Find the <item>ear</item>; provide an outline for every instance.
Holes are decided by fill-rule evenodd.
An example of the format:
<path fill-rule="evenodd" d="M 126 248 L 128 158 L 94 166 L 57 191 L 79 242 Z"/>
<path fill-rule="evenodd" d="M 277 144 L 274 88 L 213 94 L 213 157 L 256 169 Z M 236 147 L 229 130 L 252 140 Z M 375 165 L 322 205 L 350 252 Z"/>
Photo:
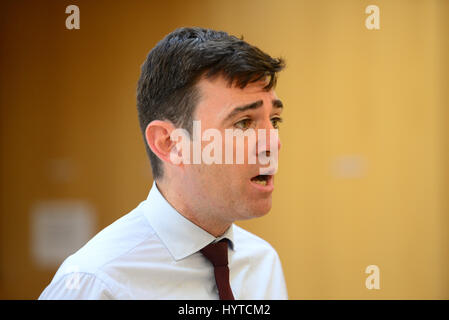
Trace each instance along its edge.
<path fill-rule="evenodd" d="M 172 141 L 170 137 L 171 133 L 175 128 L 172 123 L 167 121 L 155 120 L 148 124 L 145 131 L 145 135 L 146 141 L 149 147 L 156 156 L 162 161 L 167 163 L 171 163 L 170 156 L 171 149 L 175 147 L 176 143 Z"/>

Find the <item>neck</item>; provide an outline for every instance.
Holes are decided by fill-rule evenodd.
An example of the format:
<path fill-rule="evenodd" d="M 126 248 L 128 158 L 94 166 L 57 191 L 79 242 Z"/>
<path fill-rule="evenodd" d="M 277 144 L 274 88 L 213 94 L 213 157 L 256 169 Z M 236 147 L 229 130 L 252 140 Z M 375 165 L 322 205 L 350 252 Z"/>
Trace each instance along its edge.
<path fill-rule="evenodd" d="M 224 234 L 233 222 L 220 219 L 222 217 L 212 214 L 213 210 L 206 206 L 197 205 L 192 207 L 193 200 L 193 196 L 190 196 L 186 190 L 179 187 L 181 184 L 177 183 L 177 184 L 170 183 L 164 179 L 156 180 L 156 185 L 159 191 L 168 203 L 180 214 L 190 221 L 215 237 L 218 237 Z"/>

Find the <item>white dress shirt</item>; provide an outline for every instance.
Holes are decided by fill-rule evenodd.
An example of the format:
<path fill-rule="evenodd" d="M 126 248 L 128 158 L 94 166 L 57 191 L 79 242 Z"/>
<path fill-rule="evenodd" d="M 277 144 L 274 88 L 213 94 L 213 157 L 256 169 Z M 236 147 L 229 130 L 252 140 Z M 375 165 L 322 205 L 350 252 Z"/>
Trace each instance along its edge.
<path fill-rule="evenodd" d="M 132 211 L 105 228 L 74 254 L 68 257 L 59 268 L 52 281 L 38 299 L 219 299 L 215 281 L 213 265 L 198 251 L 209 244 L 225 237 L 230 240 L 228 255 L 230 274 L 230 283 L 235 299 L 287 299 L 287 292 L 283 273 L 279 257 L 269 243 L 233 224 L 221 237 L 216 238 L 181 215 L 167 202 L 154 183 L 149 196 Z"/>

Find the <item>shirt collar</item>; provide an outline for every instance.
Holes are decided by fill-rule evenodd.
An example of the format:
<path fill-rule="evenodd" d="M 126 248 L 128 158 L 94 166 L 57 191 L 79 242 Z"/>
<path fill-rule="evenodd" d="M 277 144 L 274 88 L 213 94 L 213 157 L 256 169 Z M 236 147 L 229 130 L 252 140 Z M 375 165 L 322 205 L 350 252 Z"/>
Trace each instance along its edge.
<path fill-rule="evenodd" d="M 233 227 L 233 223 L 223 235 L 217 238 L 192 222 L 183 216 L 172 207 L 159 191 L 155 181 L 146 200 L 144 214 L 147 219 L 158 236 L 174 258 L 176 260 L 180 260 L 200 250 L 210 243 L 219 241 L 224 238 L 228 239 L 232 250 L 235 250 Z"/>

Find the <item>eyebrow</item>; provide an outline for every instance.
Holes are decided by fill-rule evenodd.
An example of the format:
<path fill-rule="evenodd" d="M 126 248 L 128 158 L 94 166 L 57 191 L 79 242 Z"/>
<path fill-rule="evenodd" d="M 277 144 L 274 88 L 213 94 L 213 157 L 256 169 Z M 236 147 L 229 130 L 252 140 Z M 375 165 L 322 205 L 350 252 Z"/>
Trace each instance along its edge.
<path fill-rule="evenodd" d="M 281 100 L 277 99 L 273 99 L 275 100 L 272 100 L 272 103 L 274 108 L 278 108 L 282 109 L 283 108 L 283 104 Z"/>
<path fill-rule="evenodd" d="M 239 106 L 233 109 L 226 117 L 223 121 L 226 121 L 238 114 L 248 110 L 253 110 L 259 108 L 263 105 L 263 101 L 261 100 L 257 100 L 259 101 L 254 102 L 241 106 Z M 283 105 L 282 101 L 278 99 L 273 99 L 272 102 L 274 108 L 282 109 Z"/>

